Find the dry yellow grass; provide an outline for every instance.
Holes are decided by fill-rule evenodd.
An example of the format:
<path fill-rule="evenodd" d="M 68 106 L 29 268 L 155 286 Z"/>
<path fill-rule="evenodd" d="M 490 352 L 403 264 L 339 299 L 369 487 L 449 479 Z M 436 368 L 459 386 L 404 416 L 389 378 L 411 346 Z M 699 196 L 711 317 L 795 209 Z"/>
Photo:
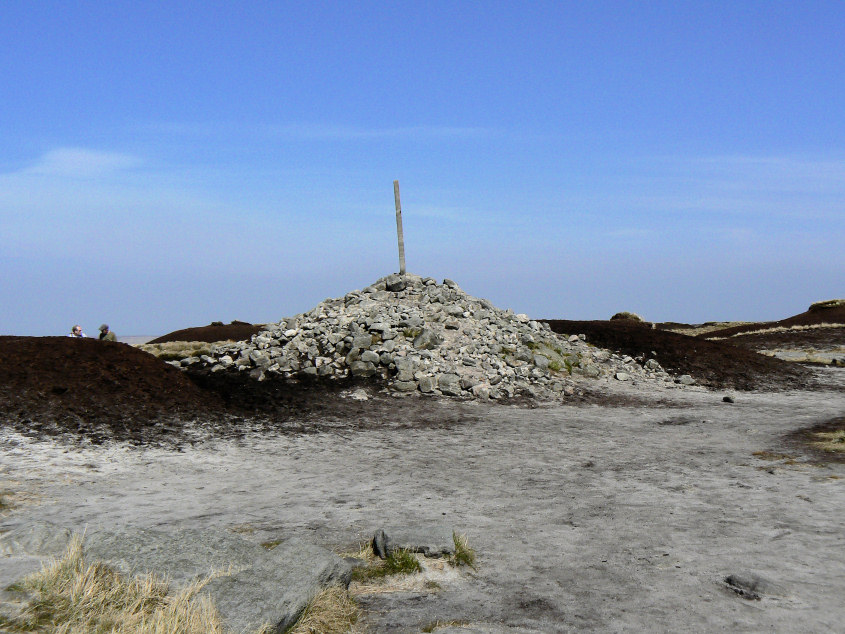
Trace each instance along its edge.
<path fill-rule="evenodd" d="M 193 356 L 198 356 L 210 354 L 212 347 L 220 344 L 233 343 L 232 341 L 224 341 L 212 343 L 197 341 L 177 341 L 155 344 L 141 344 L 136 347 L 163 360 L 181 359 Z"/>
<path fill-rule="evenodd" d="M 37 632 L 52 634 L 222 634 L 224 630 L 220 616 L 210 597 L 199 593 L 212 578 L 230 573 L 226 571 L 213 574 L 175 593 L 171 592 L 167 579 L 152 575 L 136 578 L 128 578 L 101 562 L 87 563 L 83 557 L 82 539 L 79 535 L 73 537 L 64 555 L 11 587 L 26 596 L 26 604 L 16 617 L 0 617 L 0 632 Z M 346 589 L 341 587 L 330 587 L 317 594 L 288 633 L 293 634 L 336 634 L 357 632 L 355 625 L 360 615 L 359 608 Z M 270 629 L 266 626 L 254 634 L 269 634 Z"/>
<path fill-rule="evenodd" d="M 345 588 L 338 586 L 333 586 L 323 590 L 310 601 L 307 608 L 287 634 L 343 634 L 357 631 L 354 626 L 358 621 L 360 614 L 358 606 Z"/>
<path fill-rule="evenodd" d="M 734 321 L 729 322 L 712 322 L 695 326 L 674 328 L 667 329 L 668 331 L 689 336 L 695 336 L 701 334 L 738 326 L 746 325 L 753 322 Z"/>
<path fill-rule="evenodd" d="M 708 339 L 715 341 L 727 339 L 734 337 L 761 334 L 771 334 L 785 332 L 798 332 L 812 330 L 832 328 L 845 328 L 845 324 L 835 323 L 819 323 L 821 324 L 803 325 L 799 325 L 787 327 L 781 326 L 748 331 L 735 334 L 728 337 L 713 337 Z"/>
<path fill-rule="evenodd" d="M 26 593 L 29 599 L 21 613 L 13 618 L 0 618 L 0 624 L 5 632 L 44 632 L 52 634 L 88 633 L 131 634 L 223 634 L 220 616 L 208 596 L 198 594 L 212 576 L 191 585 L 172 595 L 167 580 L 151 575 L 141 578 L 127 578 L 101 562 L 86 563 L 83 556 L 81 536 L 74 536 L 64 555 L 44 566 L 41 571 L 27 577 L 12 588 Z"/>
<path fill-rule="evenodd" d="M 814 434 L 820 440 L 812 444 L 816 447 L 826 451 L 841 453 L 845 453 L 845 430 L 836 430 L 831 432 L 818 432 Z"/>

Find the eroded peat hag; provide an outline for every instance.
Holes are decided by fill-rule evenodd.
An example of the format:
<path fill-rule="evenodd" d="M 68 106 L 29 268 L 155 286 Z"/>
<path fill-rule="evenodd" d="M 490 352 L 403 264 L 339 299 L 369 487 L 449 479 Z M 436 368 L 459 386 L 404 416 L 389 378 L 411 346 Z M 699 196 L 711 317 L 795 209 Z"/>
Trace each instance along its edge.
<path fill-rule="evenodd" d="M 211 420 L 222 413 L 222 401 L 213 394 L 203 391 L 182 373 L 154 357 L 126 344 L 60 337 L 5 337 L 0 337 L 0 354 L 5 361 L 0 366 L 0 407 L 4 413 L 3 424 L 28 435 L 45 436 L 73 436 L 99 443 L 109 440 L 145 443 L 178 436 L 188 422 L 199 419 Z"/>
<path fill-rule="evenodd" d="M 114 441 L 143 445 L 175 446 L 216 438 L 235 438 L 251 432 L 312 433 L 329 430 L 361 430 L 376 427 L 451 426 L 478 416 L 479 408 L 469 409 L 459 402 L 447 405 L 434 398 L 409 399 L 399 407 L 397 399 L 383 392 L 378 381 L 354 379 L 340 381 L 300 380 L 255 381 L 246 374 L 216 374 L 200 371 L 186 373 L 130 345 L 59 337 L 0 337 L 0 352 L 7 361 L 0 366 L 0 409 L 4 413 L 2 425 L 27 436 L 39 438 L 59 437 L 98 444 Z"/>
<path fill-rule="evenodd" d="M 691 375 L 699 384 L 716 389 L 752 390 L 812 389 L 814 382 L 812 372 L 798 365 L 762 355 L 742 347 L 719 341 L 711 341 L 654 328 L 647 324 L 623 320 L 601 321 L 545 320 L 554 332 L 577 332 L 585 334 L 588 343 L 628 355 L 641 365 L 653 358 L 673 375 Z"/>

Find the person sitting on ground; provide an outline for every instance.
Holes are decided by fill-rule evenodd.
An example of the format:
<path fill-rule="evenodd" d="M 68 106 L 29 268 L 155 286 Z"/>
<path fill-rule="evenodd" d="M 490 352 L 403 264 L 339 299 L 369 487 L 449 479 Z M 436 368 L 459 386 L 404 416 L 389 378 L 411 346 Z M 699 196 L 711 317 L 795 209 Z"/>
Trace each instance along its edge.
<path fill-rule="evenodd" d="M 75 338 L 85 338 L 86 336 L 82 331 L 81 326 L 77 324 L 73 326 L 71 332 L 68 336 Z"/>
<path fill-rule="evenodd" d="M 99 339 L 101 341 L 115 341 L 117 340 L 116 336 L 114 332 L 110 331 L 108 324 L 102 324 L 99 328 L 100 332 Z"/>

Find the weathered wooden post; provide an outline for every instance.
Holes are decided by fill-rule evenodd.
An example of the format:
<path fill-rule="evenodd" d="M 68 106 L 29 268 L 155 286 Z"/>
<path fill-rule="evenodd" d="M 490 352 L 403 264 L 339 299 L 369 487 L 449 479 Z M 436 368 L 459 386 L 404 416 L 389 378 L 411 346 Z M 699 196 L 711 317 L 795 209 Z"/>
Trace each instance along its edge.
<path fill-rule="evenodd" d="M 399 274 L 403 276 L 406 272 L 403 231 L 401 209 L 399 186 L 398 180 L 393 181 L 396 213 L 397 232 L 398 236 L 399 261 Z"/>

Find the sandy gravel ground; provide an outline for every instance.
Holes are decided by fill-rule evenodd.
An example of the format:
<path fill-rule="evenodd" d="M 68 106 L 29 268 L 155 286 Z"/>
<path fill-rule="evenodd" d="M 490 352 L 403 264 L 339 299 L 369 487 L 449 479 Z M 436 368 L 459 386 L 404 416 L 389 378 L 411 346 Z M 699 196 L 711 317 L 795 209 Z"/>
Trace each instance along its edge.
<path fill-rule="evenodd" d="M 845 415 L 845 369 L 818 370 L 828 388 L 811 392 L 735 393 L 735 404 L 721 402 L 724 393 L 698 389 L 643 392 L 620 384 L 609 387 L 643 399 L 640 404 L 617 407 L 579 405 L 526 408 L 464 404 L 455 424 L 402 428 L 402 401 L 397 400 L 396 418 L 374 428 L 276 436 L 256 434 L 237 440 L 213 441 L 179 451 L 112 446 L 71 447 L 0 431 L 0 488 L 16 506 L 0 515 L 0 530 L 44 519 L 73 527 L 135 525 L 152 527 L 189 526 L 235 530 L 259 541 L 294 535 L 340 550 L 355 545 L 383 525 L 447 524 L 466 534 L 478 554 L 478 572 L 444 578 L 440 591 L 414 590 L 361 596 L 368 625 L 373 632 L 416 632 L 436 621 L 466 624 L 460 632 L 672 631 L 840 632 L 845 615 L 845 463 L 825 463 L 783 439 L 788 432 Z M 771 583 L 760 600 L 746 600 L 726 587 L 722 579 L 731 574 L 757 574 Z"/>

